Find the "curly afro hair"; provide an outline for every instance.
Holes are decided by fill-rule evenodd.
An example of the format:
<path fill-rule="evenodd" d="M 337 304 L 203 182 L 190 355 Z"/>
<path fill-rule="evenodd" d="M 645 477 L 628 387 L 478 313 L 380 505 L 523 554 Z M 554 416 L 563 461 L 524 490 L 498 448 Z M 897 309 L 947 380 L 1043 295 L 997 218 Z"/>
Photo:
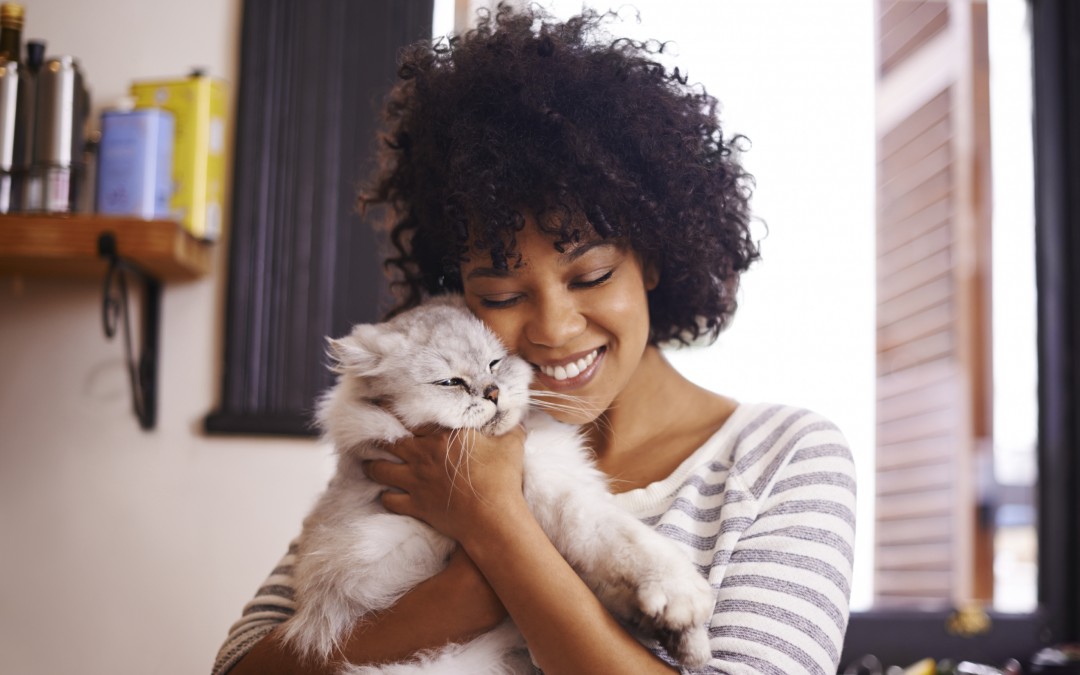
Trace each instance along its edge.
<path fill-rule="evenodd" d="M 753 179 L 738 163 L 739 137 L 725 141 L 717 117 L 717 100 L 656 60 L 663 44 L 611 38 L 603 27 L 615 14 L 588 12 L 559 23 L 538 8 L 519 10 L 501 4 L 494 13 L 481 12 L 477 27 L 461 36 L 409 45 L 400 56 L 399 79 L 385 105 L 385 132 L 380 168 L 361 197 L 361 206 L 387 206 L 387 225 L 397 254 L 386 261 L 405 290 L 398 311 L 416 305 L 424 295 L 461 290 L 460 265 L 470 253 L 488 255 L 497 270 L 516 264 L 515 237 L 531 213 L 558 249 L 597 237 L 619 239 L 660 270 L 660 284 L 648 294 L 652 343 L 714 340 L 735 311 L 739 276 L 760 256 L 750 233 L 749 197 Z"/>

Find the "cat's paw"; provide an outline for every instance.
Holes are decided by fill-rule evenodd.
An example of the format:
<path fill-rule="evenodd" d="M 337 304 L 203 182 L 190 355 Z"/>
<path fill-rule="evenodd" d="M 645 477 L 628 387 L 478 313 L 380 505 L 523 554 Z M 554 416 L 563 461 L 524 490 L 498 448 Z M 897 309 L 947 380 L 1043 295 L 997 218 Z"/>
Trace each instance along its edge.
<path fill-rule="evenodd" d="M 695 573 L 665 576 L 643 582 L 637 589 L 638 610 L 641 614 L 641 624 L 648 634 L 656 638 L 669 654 L 685 666 L 694 667 L 706 664 L 711 657 L 707 627 L 707 623 L 714 609 L 714 592 L 706 580 Z"/>

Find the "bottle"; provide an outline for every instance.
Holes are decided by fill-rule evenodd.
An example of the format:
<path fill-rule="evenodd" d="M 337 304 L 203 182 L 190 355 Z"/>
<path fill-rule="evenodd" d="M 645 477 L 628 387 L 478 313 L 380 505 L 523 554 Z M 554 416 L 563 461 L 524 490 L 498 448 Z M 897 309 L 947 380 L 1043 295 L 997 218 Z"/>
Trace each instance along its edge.
<path fill-rule="evenodd" d="M 17 210 L 21 211 L 28 210 L 25 198 L 29 173 L 34 160 L 34 140 L 36 117 L 37 79 L 44 60 L 45 42 L 38 40 L 28 40 L 26 44 L 26 59 L 20 64 L 21 72 L 19 80 L 13 162 L 13 199 Z"/>
<path fill-rule="evenodd" d="M 37 80 L 37 101 L 33 149 L 34 158 L 30 178 L 36 196 L 28 199 L 27 209 L 58 213 L 75 211 L 81 202 L 78 197 L 85 177 L 85 133 L 90 104 L 89 97 L 78 62 L 74 57 L 63 55 L 49 58 L 39 72 Z"/>
<path fill-rule="evenodd" d="M 24 11 L 21 4 L 7 2 L 0 5 L 0 213 L 8 213 L 17 207 L 14 198 L 17 188 L 13 170 L 20 161 L 22 148 L 16 148 L 16 140 L 22 130 L 17 123 L 19 95 L 24 77 L 19 61 Z"/>
<path fill-rule="evenodd" d="M 21 54 L 21 36 L 24 20 L 24 8 L 21 4 L 12 2 L 5 2 L 0 5 L 0 58 L 4 58 L 9 62 L 18 62 Z"/>
<path fill-rule="evenodd" d="M 37 74 L 44 62 L 45 46 L 45 42 L 40 40 L 29 40 L 26 45 L 27 49 L 27 55 L 26 64 L 29 71 L 33 74 Z"/>

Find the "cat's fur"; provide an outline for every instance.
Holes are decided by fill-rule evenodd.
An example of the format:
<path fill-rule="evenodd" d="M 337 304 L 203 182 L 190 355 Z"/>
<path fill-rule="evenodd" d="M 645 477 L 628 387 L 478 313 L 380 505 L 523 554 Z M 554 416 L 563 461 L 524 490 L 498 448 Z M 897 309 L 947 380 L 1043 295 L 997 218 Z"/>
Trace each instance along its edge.
<path fill-rule="evenodd" d="M 455 543 L 417 519 L 388 513 L 377 498 L 384 489 L 366 477 L 359 466 L 362 459 L 391 458 L 377 445 L 410 435 L 407 429 L 433 423 L 449 428 L 469 428 L 500 435 L 522 421 L 526 424 L 524 493 L 532 512 L 555 546 L 614 615 L 662 642 L 671 655 L 690 667 L 703 664 L 710 656 L 706 627 L 715 597 L 711 587 L 677 546 L 613 504 L 603 474 L 594 467 L 575 427 L 559 423 L 542 413 L 527 414 L 531 366 L 507 352 L 495 336 L 464 308 L 460 298 L 437 298 L 386 323 L 358 325 L 349 336 L 329 343 L 339 381 L 320 402 L 317 420 L 339 455 L 337 473 L 304 524 L 295 572 L 298 611 L 284 625 L 286 640 L 305 655 L 326 658 L 359 618 L 389 606 L 414 585 L 442 570 Z M 521 637 L 510 621 L 470 642 L 420 653 L 407 662 L 378 666 L 348 666 L 345 671 L 353 675 L 434 673 L 472 675 L 509 675 L 533 670 Z M 468 480 L 464 466 L 456 480 Z"/>

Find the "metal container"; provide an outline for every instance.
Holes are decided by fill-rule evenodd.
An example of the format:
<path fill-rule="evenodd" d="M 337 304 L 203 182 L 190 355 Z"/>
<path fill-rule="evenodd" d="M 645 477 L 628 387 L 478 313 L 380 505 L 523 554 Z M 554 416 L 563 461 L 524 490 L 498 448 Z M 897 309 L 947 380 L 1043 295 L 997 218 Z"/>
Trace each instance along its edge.
<path fill-rule="evenodd" d="M 24 65 L 0 58 L 0 213 L 10 213 L 18 210 L 18 191 L 29 167 L 29 149 L 32 142 L 30 136 L 33 120 L 33 76 Z"/>
<path fill-rule="evenodd" d="M 0 213 L 9 213 L 13 207 L 13 171 L 16 165 L 16 126 L 20 71 L 20 64 L 0 59 Z"/>
<path fill-rule="evenodd" d="M 47 60 L 37 77 L 36 121 L 34 143 L 34 159 L 28 188 L 29 200 L 28 209 L 50 212 L 68 212 L 74 209 L 85 173 L 85 128 L 89 112 L 89 98 L 77 61 L 71 56 L 58 56 Z"/>

